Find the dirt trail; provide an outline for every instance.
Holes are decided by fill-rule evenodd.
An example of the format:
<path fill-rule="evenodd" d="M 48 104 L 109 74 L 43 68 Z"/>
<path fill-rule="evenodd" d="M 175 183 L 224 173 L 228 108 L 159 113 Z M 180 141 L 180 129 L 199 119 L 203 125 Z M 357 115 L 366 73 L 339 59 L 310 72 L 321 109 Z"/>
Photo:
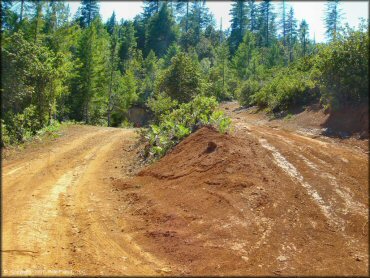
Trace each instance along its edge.
<path fill-rule="evenodd" d="M 12 275 L 254 275 L 368 275 L 368 150 L 361 147 L 367 141 L 343 141 L 287 129 L 260 116 L 237 110 L 236 104 L 228 104 L 223 107 L 232 118 L 234 129 L 231 135 L 222 135 L 210 129 L 204 128 L 191 135 L 160 161 L 144 169 L 135 176 L 130 174 L 137 155 L 134 145 L 137 139 L 134 130 L 82 126 L 71 127 L 66 134 L 44 148 L 25 150 L 20 156 L 3 161 L 3 246 L 3 275 Z"/>
<path fill-rule="evenodd" d="M 141 250 L 124 231 L 125 222 L 117 211 L 110 180 L 124 176 L 123 169 L 117 169 L 117 165 L 128 165 L 131 160 L 131 153 L 126 151 L 135 141 L 135 134 L 133 130 L 80 126 L 71 128 L 65 137 L 61 137 L 45 149 L 35 152 L 30 150 L 22 157 L 3 162 L 3 185 L 2 189 L 3 203 L 3 240 L 2 247 L 3 275 L 82 275 L 107 274 L 148 275 L 157 273 L 156 269 L 161 269 L 161 262 Z"/>

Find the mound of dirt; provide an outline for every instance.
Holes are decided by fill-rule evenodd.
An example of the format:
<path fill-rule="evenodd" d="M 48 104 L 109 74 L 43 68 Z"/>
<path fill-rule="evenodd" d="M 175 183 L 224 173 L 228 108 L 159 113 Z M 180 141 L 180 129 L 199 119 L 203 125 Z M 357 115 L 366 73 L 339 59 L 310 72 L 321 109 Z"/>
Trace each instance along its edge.
<path fill-rule="evenodd" d="M 324 127 L 328 129 L 325 135 L 331 136 L 335 136 L 346 137 L 356 134 L 362 139 L 369 138 L 369 111 L 368 104 L 357 107 L 350 107 L 352 106 L 342 108 L 339 110 L 330 112 L 326 120 L 322 125 Z"/>
<path fill-rule="evenodd" d="M 123 216 L 128 224 L 125 230 L 143 250 L 169 263 L 168 269 L 171 275 L 280 275 L 299 274 L 304 275 L 317 274 L 336 275 L 346 273 L 361 274 L 364 266 L 355 262 L 353 249 L 347 248 L 347 239 L 340 235 L 339 228 L 332 224 L 309 197 L 305 188 L 296 183 L 275 164 L 269 151 L 260 147 L 260 143 L 252 137 L 237 137 L 226 134 L 221 134 L 209 127 L 203 127 L 182 142 L 168 155 L 140 172 L 137 176 L 130 179 L 114 181 L 114 185 L 122 201 L 127 205 Z"/>

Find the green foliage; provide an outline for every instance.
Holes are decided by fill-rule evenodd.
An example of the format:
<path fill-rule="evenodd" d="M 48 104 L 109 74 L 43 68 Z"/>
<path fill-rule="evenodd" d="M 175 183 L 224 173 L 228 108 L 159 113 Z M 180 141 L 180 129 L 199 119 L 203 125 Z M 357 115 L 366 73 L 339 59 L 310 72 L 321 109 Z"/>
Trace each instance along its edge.
<path fill-rule="evenodd" d="M 313 89 L 315 88 L 315 82 L 310 78 L 309 74 L 293 69 L 286 70 L 282 70 L 270 81 L 266 84 L 256 93 L 249 97 L 250 103 L 263 107 L 267 107 L 269 111 L 274 112 L 286 110 L 294 106 L 305 103 L 314 98 L 315 96 Z"/>
<path fill-rule="evenodd" d="M 179 107 L 173 110 L 169 113 L 165 114 L 160 117 L 161 121 L 157 124 L 150 125 L 150 127 L 146 137 L 148 141 L 149 145 L 148 155 L 155 158 L 160 158 L 165 154 L 173 147 L 195 130 L 204 125 L 214 125 L 221 132 L 228 132 L 231 122 L 221 111 L 215 111 L 218 105 L 218 104 L 215 98 L 211 97 L 196 96 L 193 100 L 187 103 L 180 104 Z"/>
<path fill-rule="evenodd" d="M 249 80 L 244 81 L 241 85 L 236 91 L 236 95 L 240 104 L 244 106 L 248 106 L 252 104 L 252 100 L 251 97 L 261 89 L 261 85 L 258 81 L 251 79 L 247 79 Z"/>
<path fill-rule="evenodd" d="M 154 117 L 153 121 L 158 122 L 162 116 L 169 114 L 172 110 L 178 106 L 178 102 L 176 100 L 172 100 L 170 97 L 163 93 L 160 93 L 155 96 L 149 99 L 147 103 L 147 107 L 152 111 Z"/>
<path fill-rule="evenodd" d="M 189 56 L 182 52 L 172 58 L 172 63 L 168 69 L 164 71 L 162 75 L 159 78 L 157 86 L 157 91 L 165 93 L 172 98 L 177 100 L 182 103 L 189 101 L 195 96 L 201 94 L 202 89 L 200 71 L 198 64 L 192 60 Z"/>
<path fill-rule="evenodd" d="M 32 137 L 42 126 L 38 121 L 38 117 L 35 106 L 32 105 L 24 109 L 23 113 L 14 114 L 10 111 L 5 114 L 5 120 L 6 124 L 3 125 L 5 137 L 8 144 L 14 144 L 23 142 L 28 139 Z"/>
<path fill-rule="evenodd" d="M 368 82 L 369 70 L 368 66 L 369 56 L 369 36 L 367 30 L 360 30 L 356 31 L 347 27 L 346 35 L 329 45 L 322 48 L 319 52 L 315 60 L 315 66 L 317 70 L 314 78 L 318 80 L 322 94 L 322 103 L 336 107 L 349 103 L 354 103 L 367 102 L 368 98 Z"/>

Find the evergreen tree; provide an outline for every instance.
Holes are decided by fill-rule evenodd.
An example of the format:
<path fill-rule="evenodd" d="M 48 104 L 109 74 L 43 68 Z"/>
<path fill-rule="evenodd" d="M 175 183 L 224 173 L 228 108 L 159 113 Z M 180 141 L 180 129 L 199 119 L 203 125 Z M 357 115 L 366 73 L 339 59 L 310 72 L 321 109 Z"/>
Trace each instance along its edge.
<path fill-rule="evenodd" d="M 113 11 L 112 15 L 111 16 L 108 20 L 106 24 L 106 27 L 109 34 L 112 35 L 114 31 L 114 29 L 117 24 L 115 12 Z"/>
<path fill-rule="evenodd" d="M 84 28 L 88 27 L 93 21 L 96 17 L 99 17 L 99 6 L 97 2 L 97 0 L 82 0 L 81 5 L 81 16 L 79 20 L 80 22 L 80 26 Z"/>
<path fill-rule="evenodd" d="M 134 59 L 135 53 L 136 47 L 137 49 L 137 44 L 135 36 L 135 30 L 134 23 L 130 22 L 125 22 L 121 24 L 119 31 L 119 36 L 121 43 L 121 45 L 119 51 L 119 55 L 120 61 L 119 66 L 122 74 L 125 70 L 125 64 L 126 64 Z"/>
<path fill-rule="evenodd" d="M 176 9 L 176 14 L 178 14 L 180 19 L 180 25 L 182 26 L 182 30 L 186 30 L 184 31 L 187 32 L 189 28 L 189 22 L 190 4 L 190 0 L 181 0 L 176 3 L 175 11 Z M 184 16 L 181 16 L 181 14 L 184 14 Z"/>
<path fill-rule="evenodd" d="M 330 41 L 334 41 L 337 39 L 341 26 L 341 22 L 343 14 L 339 6 L 339 0 L 335 0 L 331 1 L 328 1 L 326 5 L 326 12 L 324 20 L 325 20 L 326 32 L 327 39 Z"/>
<path fill-rule="evenodd" d="M 152 49 L 158 57 L 162 57 L 166 52 L 167 48 L 177 39 L 177 32 L 174 19 L 168 9 L 167 4 L 163 4 L 158 13 L 151 17 L 148 25 L 147 29 L 146 52 L 149 53 Z"/>
<path fill-rule="evenodd" d="M 231 31 L 229 39 L 229 42 L 231 54 L 234 54 L 239 45 L 242 41 L 246 30 L 247 30 L 247 25 L 249 24 L 248 13 L 248 6 L 247 6 L 245 1 L 243 0 L 238 0 L 233 3 L 230 11 L 231 19 Z"/>
<path fill-rule="evenodd" d="M 79 105 L 82 115 L 80 114 L 82 120 L 87 123 L 97 123 L 101 118 L 101 114 L 106 112 L 106 111 L 97 100 L 103 100 L 105 92 L 107 92 L 108 75 L 107 73 L 109 52 L 108 41 L 108 34 L 98 18 L 93 21 L 89 27 L 84 30 L 79 43 L 78 56 L 82 64 L 79 73 L 78 77 L 79 88 L 76 96 L 80 101 Z"/>
<path fill-rule="evenodd" d="M 292 62 L 293 60 L 293 48 L 297 38 L 297 21 L 294 16 L 294 11 L 292 7 L 291 7 L 288 14 L 287 19 L 286 27 L 287 37 L 287 44 L 289 52 L 289 61 Z"/>
<path fill-rule="evenodd" d="M 287 34 L 287 25 L 286 8 L 286 1 L 284 0 L 282 1 L 281 14 L 281 20 L 280 24 L 281 32 L 283 33 L 281 33 L 283 41 L 283 45 L 286 46 Z"/>
<path fill-rule="evenodd" d="M 159 12 L 161 4 L 159 0 L 147 0 L 145 1 L 144 2 L 144 6 L 143 17 L 145 21 L 147 21 L 153 16 L 157 13 Z"/>
<path fill-rule="evenodd" d="M 1 28 L 2 32 L 7 29 L 12 29 L 16 27 L 17 18 L 18 18 L 17 14 L 13 11 L 12 12 L 13 2 L 10 0 L 4 0 L 6 1 L 1 1 Z"/>
<path fill-rule="evenodd" d="M 256 45 L 255 35 L 251 32 L 247 31 L 244 37 L 242 42 L 239 46 L 235 54 L 232 59 L 232 66 L 238 78 L 242 80 L 248 79 L 251 75 L 255 73 L 255 67 L 254 62 L 252 65 L 252 60 L 258 56 L 257 43 Z"/>
<path fill-rule="evenodd" d="M 181 52 L 172 59 L 172 63 L 168 69 L 161 75 L 158 81 L 156 91 L 165 93 L 173 99 L 175 99 L 181 102 L 187 102 L 191 100 L 191 98 L 201 93 L 201 79 L 199 65 L 185 53 Z"/>
<path fill-rule="evenodd" d="M 204 4 L 207 3 L 203 0 L 195 0 L 192 5 L 191 12 L 189 15 L 189 20 L 188 27 L 192 29 L 194 33 L 196 42 L 199 42 L 201 35 L 202 31 L 209 25 L 210 25 L 214 24 L 212 15 L 210 13 L 208 7 Z"/>
<path fill-rule="evenodd" d="M 307 51 L 308 37 L 309 28 L 307 23 L 306 20 L 302 20 L 300 24 L 299 33 L 299 38 L 301 45 L 302 51 L 302 55 L 305 56 L 306 56 Z"/>
<path fill-rule="evenodd" d="M 257 6 L 255 2 L 255 0 L 248 0 L 249 15 L 249 19 L 250 23 L 249 26 L 250 26 L 249 30 L 254 33 L 258 30 L 258 10 Z"/>
<path fill-rule="evenodd" d="M 276 31 L 275 20 L 276 16 L 273 10 L 273 7 L 270 0 L 265 0 L 259 4 L 259 44 L 262 46 L 269 47 L 272 40 L 274 40 L 276 35 Z"/>
<path fill-rule="evenodd" d="M 33 2 L 33 8 L 35 12 L 33 18 L 33 30 L 34 42 L 36 43 L 39 37 L 39 35 L 41 31 L 43 28 L 45 21 L 44 22 L 43 11 L 44 7 L 46 3 L 42 1 L 36 1 L 38 0 L 34 1 Z"/>
<path fill-rule="evenodd" d="M 210 72 L 209 79 L 210 86 L 208 95 L 212 96 L 213 94 L 217 99 L 221 101 L 222 100 L 229 99 L 230 95 L 228 83 L 229 77 L 229 60 L 230 56 L 228 44 L 225 42 L 218 46 L 216 50 L 215 64 L 212 68 Z"/>
<path fill-rule="evenodd" d="M 108 126 L 111 126 L 111 114 L 113 110 L 114 97 L 117 93 L 115 89 L 119 87 L 115 83 L 119 80 L 120 76 L 120 72 L 118 71 L 119 59 L 118 52 L 120 47 L 120 43 L 118 33 L 118 25 L 113 25 L 112 33 L 110 37 L 109 54 L 109 65 L 108 63 L 109 74 L 108 99 L 107 120 Z M 109 33 L 109 27 L 108 30 Z M 113 17 L 114 13 L 112 16 Z"/>

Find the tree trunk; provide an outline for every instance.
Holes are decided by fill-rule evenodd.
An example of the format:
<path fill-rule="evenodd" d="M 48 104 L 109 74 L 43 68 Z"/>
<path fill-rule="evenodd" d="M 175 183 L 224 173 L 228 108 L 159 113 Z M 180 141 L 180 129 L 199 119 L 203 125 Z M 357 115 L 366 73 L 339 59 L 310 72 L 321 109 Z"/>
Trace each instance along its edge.
<path fill-rule="evenodd" d="M 189 1 L 187 1 L 186 6 L 186 23 L 185 30 L 187 33 L 188 29 L 188 19 L 189 5 Z"/>

